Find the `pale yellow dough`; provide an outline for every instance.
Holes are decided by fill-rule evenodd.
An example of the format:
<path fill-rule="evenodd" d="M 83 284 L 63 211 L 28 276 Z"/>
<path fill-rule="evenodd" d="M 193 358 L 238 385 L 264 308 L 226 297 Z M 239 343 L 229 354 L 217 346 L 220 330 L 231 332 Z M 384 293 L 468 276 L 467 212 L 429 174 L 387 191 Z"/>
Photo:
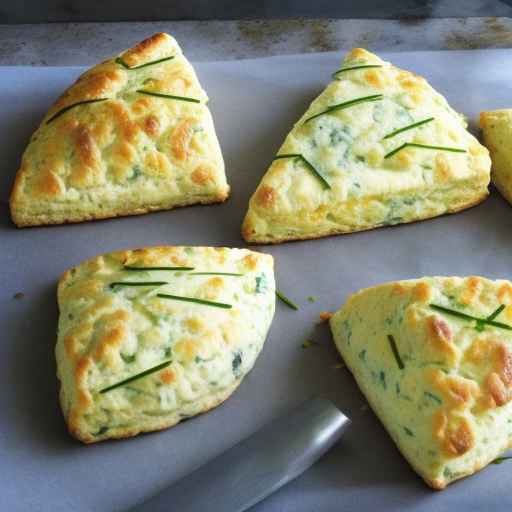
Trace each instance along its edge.
<path fill-rule="evenodd" d="M 114 57 L 86 71 L 53 105 L 32 137 L 24 153 L 11 195 L 10 205 L 13 222 L 19 227 L 46 224 L 58 224 L 142 213 L 198 203 L 224 202 L 230 191 L 225 176 L 223 159 L 210 112 L 206 104 L 208 99 L 193 70 L 174 38 L 159 32 L 120 55 L 123 64 Z M 149 95 L 141 91 L 198 99 L 199 103 Z M 77 103 L 98 99 L 104 100 L 82 104 Z"/>
<path fill-rule="evenodd" d="M 286 158 L 273 161 L 251 199 L 242 230 L 245 240 L 252 243 L 275 243 L 289 240 L 313 238 L 420 220 L 465 209 L 487 198 L 490 175 L 490 162 L 488 151 L 467 131 L 464 119 L 450 107 L 444 97 L 433 89 L 422 77 L 398 68 L 363 49 L 354 49 L 343 59 L 342 68 L 370 66 L 341 72 L 313 102 L 285 139 L 277 155 L 302 155 L 331 186 L 329 190 L 302 160 L 295 158 Z M 383 95 L 380 99 L 333 111 L 306 122 L 312 116 L 324 111 L 329 107 L 373 95 Z M 460 149 L 462 153 L 443 150 L 407 147 L 387 158 L 388 154 L 405 143 L 411 143 Z M 432 121 L 389 138 L 384 138 L 394 131 L 432 117 Z"/>
<path fill-rule="evenodd" d="M 451 482 L 480 470 L 512 445 L 512 330 L 502 326 L 512 326 L 512 282 L 503 280 L 492 281 L 481 277 L 426 277 L 421 279 L 393 282 L 362 290 L 350 296 L 342 308 L 331 317 L 330 324 L 336 346 L 365 396 L 401 452 L 418 474 L 433 488 L 442 489 Z M 495 320 L 501 327 L 481 323 L 439 310 L 436 306 L 486 320 L 496 311 Z M 395 356 L 391 337 L 396 347 Z"/>
<path fill-rule="evenodd" d="M 58 376 L 61 383 L 60 397 L 62 409 L 71 434 L 85 443 L 132 436 L 139 433 L 171 427 L 180 421 L 211 409 L 229 397 L 253 366 L 262 348 L 273 317 L 275 305 L 275 288 L 272 256 L 243 249 L 204 247 L 154 247 L 106 254 L 89 260 L 65 272 L 59 283 L 58 300 L 60 312 L 56 350 Z M 172 362 L 165 368 L 104 393 L 100 391 L 168 361 Z M 168 294 L 230 305 L 230 309 L 163 298 L 157 294 Z M 125 266 L 146 267 L 194 267 L 193 271 L 152 270 L 130 271 Z M 136 286 L 110 286 L 115 282 L 162 282 L 167 284 Z"/>

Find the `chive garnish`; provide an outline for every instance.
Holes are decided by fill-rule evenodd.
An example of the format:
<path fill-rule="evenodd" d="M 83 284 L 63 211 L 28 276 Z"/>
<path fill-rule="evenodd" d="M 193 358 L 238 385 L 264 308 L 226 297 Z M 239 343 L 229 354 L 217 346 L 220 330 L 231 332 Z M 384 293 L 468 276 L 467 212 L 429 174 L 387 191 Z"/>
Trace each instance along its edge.
<path fill-rule="evenodd" d="M 48 124 L 66 112 L 76 107 L 81 105 L 88 104 L 105 101 L 109 99 L 110 98 L 96 98 L 98 99 L 93 99 L 80 101 L 67 106 L 63 108 L 56 113 L 52 116 L 46 121 L 46 124 Z"/>
<path fill-rule="evenodd" d="M 377 94 L 358 98 L 351 100 L 335 105 L 329 107 L 325 110 L 314 115 L 306 119 L 303 124 L 305 124 L 318 117 L 322 115 L 331 113 L 335 111 L 341 110 L 357 105 L 361 103 L 377 101 L 383 99 L 384 96 L 381 94 Z"/>
<path fill-rule="evenodd" d="M 512 456 L 506 456 L 502 457 L 499 457 L 493 460 L 492 463 L 493 464 L 497 464 L 497 465 L 502 463 L 506 461 L 507 460 L 512 459 Z"/>
<path fill-rule="evenodd" d="M 113 288 L 117 286 L 161 286 L 169 283 L 161 281 L 147 282 L 133 282 L 125 281 L 123 282 L 113 282 L 109 284 L 110 288 Z"/>
<path fill-rule="evenodd" d="M 188 275 L 201 275 L 205 276 L 210 275 L 232 276 L 241 276 L 245 275 L 241 273 L 219 272 L 192 272 Z"/>
<path fill-rule="evenodd" d="M 166 267 L 167 266 L 159 267 L 139 267 L 126 265 L 122 267 L 124 270 L 133 271 L 191 271 L 195 269 L 195 267 L 185 267 L 187 266 L 179 267 L 170 267 L 172 266 Z"/>
<path fill-rule="evenodd" d="M 297 305 L 291 300 L 283 294 L 280 290 L 276 290 L 276 296 L 285 304 L 289 307 L 294 310 L 298 310 L 299 309 Z"/>
<path fill-rule="evenodd" d="M 128 70 L 135 70 L 143 68 L 149 66 L 158 64 L 162 62 L 170 60 L 175 58 L 175 56 L 171 56 L 153 61 L 140 65 L 132 67 L 128 66 L 121 57 L 115 58 L 115 62 L 123 67 Z"/>
<path fill-rule="evenodd" d="M 506 330 L 512 330 L 512 326 L 499 322 L 493 320 L 503 309 L 498 308 L 490 317 L 484 318 L 480 318 L 455 310 L 450 309 L 445 307 L 434 304 L 428 304 L 433 309 L 444 313 L 453 316 L 463 319 L 477 322 L 475 327 L 477 330 L 481 330 L 483 326 L 488 325 Z"/>
<path fill-rule="evenodd" d="M 387 336 L 392 351 L 398 366 L 401 370 L 405 368 L 404 364 L 401 358 L 394 338 L 393 335 L 389 334 Z"/>
<path fill-rule="evenodd" d="M 167 294 L 157 294 L 156 297 L 167 299 L 195 303 L 203 305 L 212 306 L 227 309 L 231 309 L 233 305 L 224 303 L 194 298 Z"/>
<path fill-rule="evenodd" d="M 357 66 L 353 66 L 339 69 L 332 74 L 332 79 L 336 79 L 337 75 L 347 71 L 363 69 L 374 68 L 380 68 L 384 66 L 380 65 L 359 65 Z"/>
<path fill-rule="evenodd" d="M 501 304 L 492 314 L 487 317 L 487 320 L 493 320 L 505 309 L 505 305 L 503 304 Z"/>
<path fill-rule="evenodd" d="M 332 189 L 329 183 L 320 173 L 303 155 L 299 154 L 282 154 L 276 156 L 273 161 L 281 159 L 291 158 L 295 158 L 300 160 L 320 181 L 322 183 L 323 187 L 327 189 Z"/>
<path fill-rule="evenodd" d="M 99 393 L 105 393 L 112 390 L 144 377 L 160 370 L 171 364 L 172 360 L 168 360 L 155 366 L 148 369 L 142 372 L 132 376 L 119 382 L 107 387 L 100 390 Z"/>
<path fill-rule="evenodd" d="M 140 89 L 135 91 L 138 93 L 162 98 L 163 98 L 195 103 L 200 103 L 200 100 L 193 98 L 173 95 L 160 93 L 156 92 Z"/>
<path fill-rule="evenodd" d="M 415 143 L 405 143 L 390 152 L 385 155 L 384 160 L 390 157 L 407 147 L 415 147 L 417 148 L 428 149 L 446 151 L 460 153 L 466 153 L 466 150 L 458 148 L 439 146 L 427 145 Z"/>
<path fill-rule="evenodd" d="M 383 139 L 388 139 L 393 137 L 398 134 L 418 127 L 428 123 L 434 120 L 434 116 L 429 118 L 425 119 L 396 130 L 386 135 Z"/>

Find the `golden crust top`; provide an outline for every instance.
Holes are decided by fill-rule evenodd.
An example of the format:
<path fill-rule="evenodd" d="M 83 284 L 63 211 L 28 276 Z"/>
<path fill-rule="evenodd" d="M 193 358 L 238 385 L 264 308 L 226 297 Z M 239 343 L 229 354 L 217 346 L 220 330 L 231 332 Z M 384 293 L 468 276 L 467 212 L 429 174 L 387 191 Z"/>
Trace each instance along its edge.
<path fill-rule="evenodd" d="M 420 475 L 434 488 L 442 488 L 452 481 L 472 473 L 486 465 L 512 444 L 509 428 L 503 428 L 512 410 L 512 327 L 512 312 L 511 283 L 507 281 L 493 281 L 478 276 L 464 277 L 434 277 L 386 284 L 360 291 L 349 298 L 347 302 L 330 320 L 336 345 L 362 390 L 402 452 Z M 393 337 L 403 368 L 398 365 L 390 345 L 389 336 Z"/>
<path fill-rule="evenodd" d="M 116 59 L 112 58 L 85 72 L 51 107 L 33 136 L 24 154 L 11 195 L 11 213 L 16 224 L 23 225 L 77 221 L 87 218 L 100 218 L 198 202 L 209 202 L 226 199 L 229 190 L 225 178 L 223 161 L 210 113 L 206 105 L 207 97 L 200 85 L 194 71 L 171 36 L 159 33 L 142 42 Z M 150 95 L 141 91 L 193 99 L 201 103 Z"/>
<path fill-rule="evenodd" d="M 287 240 L 304 239 L 356 231 L 432 217 L 461 210 L 478 203 L 486 197 L 489 180 L 490 162 L 487 150 L 468 132 L 463 118 L 450 107 L 444 97 L 433 89 L 424 78 L 396 67 L 363 49 L 357 48 L 348 53 L 334 79 L 314 101 L 289 133 L 278 152 L 281 157 L 273 161 L 253 195 L 242 228 L 243 237 L 250 243 L 276 243 Z M 439 150 L 439 146 L 457 150 Z"/>
<path fill-rule="evenodd" d="M 240 380 L 252 367 L 262 346 L 274 312 L 273 260 L 271 256 L 246 250 L 208 247 L 153 247 L 112 253 L 93 258 L 65 272 L 59 282 L 58 299 L 60 312 L 58 340 L 56 350 L 61 391 L 61 403 L 71 434 L 85 442 L 93 442 L 112 437 L 121 437 L 173 425 L 181 419 L 201 412 L 229 396 Z M 151 368 L 166 360 L 171 360 L 171 365 L 154 375 L 101 394 L 102 389 Z M 162 297 L 159 293 L 189 299 L 193 302 Z M 194 268 L 195 272 L 188 270 L 166 270 L 161 267 Z M 126 267 L 149 268 L 144 271 L 133 271 Z M 214 306 L 228 304 L 229 308 Z"/>

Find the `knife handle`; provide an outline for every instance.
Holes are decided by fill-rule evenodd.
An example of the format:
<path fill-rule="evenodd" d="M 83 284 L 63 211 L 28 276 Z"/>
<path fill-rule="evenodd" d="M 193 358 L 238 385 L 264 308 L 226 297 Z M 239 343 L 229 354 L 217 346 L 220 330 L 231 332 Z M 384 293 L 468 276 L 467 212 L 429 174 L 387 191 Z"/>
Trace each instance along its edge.
<path fill-rule="evenodd" d="M 203 512 L 208 511 L 243 512 L 301 474 L 333 446 L 341 436 L 350 423 L 349 419 L 343 414 L 328 400 L 317 398 L 308 401 L 289 413 L 273 421 L 255 433 L 169 487 L 161 493 L 132 509 L 131 512 Z"/>

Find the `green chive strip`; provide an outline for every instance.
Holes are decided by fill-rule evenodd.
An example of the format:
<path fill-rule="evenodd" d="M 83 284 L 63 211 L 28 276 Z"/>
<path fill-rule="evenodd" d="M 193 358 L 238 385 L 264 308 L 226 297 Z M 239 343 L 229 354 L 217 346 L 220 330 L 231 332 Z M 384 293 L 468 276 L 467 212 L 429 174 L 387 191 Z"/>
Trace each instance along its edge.
<path fill-rule="evenodd" d="M 108 100 L 110 98 L 96 98 L 98 99 L 93 99 L 80 101 L 67 106 L 63 108 L 56 113 L 47 120 L 46 123 L 47 124 L 51 123 L 54 120 L 59 117 L 66 112 L 78 106 L 88 104 L 100 102 Z"/>
<path fill-rule="evenodd" d="M 383 99 L 384 96 L 381 94 L 375 94 L 377 95 L 372 95 L 358 98 L 351 100 L 335 105 L 329 107 L 325 110 L 314 115 L 306 119 L 303 124 L 305 124 L 316 118 L 325 114 L 328 114 L 336 111 L 345 109 L 362 103 L 369 102 L 377 101 Z"/>
<path fill-rule="evenodd" d="M 401 358 L 394 337 L 390 334 L 389 333 L 387 337 L 392 351 L 398 366 L 401 370 L 405 368 L 405 366 Z"/>
<path fill-rule="evenodd" d="M 434 304 L 428 304 L 433 309 L 442 312 L 449 315 L 458 317 L 466 320 L 473 321 L 477 322 L 477 325 L 488 325 L 506 330 L 512 330 L 512 326 L 499 322 L 493 320 L 488 318 L 480 318 L 441 306 Z"/>
<path fill-rule="evenodd" d="M 199 275 L 203 276 L 212 275 L 231 276 L 235 276 L 239 277 L 245 275 L 241 273 L 220 272 L 193 272 L 188 275 Z"/>
<path fill-rule="evenodd" d="M 296 158 L 300 160 L 320 181 L 325 189 L 332 189 L 329 183 L 321 174 L 303 155 L 299 154 L 282 154 L 276 156 L 273 161 L 281 159 L 292 158 Z"/>
<path fill-rule="evenodd" d="M 405 143 L 390 152 L 385 155 L 384 158 L 385 159 L 389 158 L 403 149 L 407 147 L 415 147 L 417 148 L 428 149 L 446 151 L 460 153 L 466 153 L 466 150 L 458 148 L 439 146 L 427 145 L 415 143 Z"/>
<path fill-rule="evenodd" d="M 342 68 L 336 71 L 332 74 L 332 79 L 336 79 L 338 75 L 344 72 L 349 71 L 362 69 L 375 68 L 379 68 L 384 67 L 381 65 L 360 65 L 356 66 L 352 66 L 344 68 Z"/>
<path fill-rule="evenodd" d="M 173 360 L 169 360 L 148 369 L 142 372 L 132 376 L 119 382 L 107 387 L 100 390 L 99 393 L 105 393 L 136 380 L 140 379 L 148 375 L 158 371 L 170 365 Z"/>
<path fill-rule="evenodd" d="M 139 267 L 126 265 L 122 267 L 124 270 L 133 271 L 190 271 L 195 270 L 195 267 L 185 267 L 187 266 L 179 267 Z"/>
<path fill-rule="evenodd" d="M 167 299 L 180 301 L 196 303 L 202 305 L 217 307 L 227 309 L 231 309 L 233 305 L 224 303 L 194 298 L 167 294 L 157 294 L 157 297 Z"/>
<path fill-rule="evenodd" d="M 497 464 L 497 465 L 502 463 L 508 460 L 512 459 L 512 456 L 505 456 L 503 457 L 499 457 L 493 460 L 492 463 L 493 464 Z"/>
<path fill-rule="evenodd" d="M 295 303 L 283 294 L 280 290 L 276 290 L 276 296 L 285 304 L 289 307 L 294 310 L 298 310 L 299 308 Z"/>
<path fill-rule="evenodd" d="M 113 288 L 117 286 L 160 286 L 168 284 L 168 282 L 159 281 L 149 282 L 133 282 L 126 281 L 122 282 L 113 282 L 109 284 L 110 288 Z"/>
<path fill-rule="evenodd" d="M 193 98 L 173 95 L 160 93 L 156 92 L 140 89 L 135 91 L 138 93 L 162 98 L 163 98 L 195 103 L 201 103 L 201 101 L 197 99 Z"/>
<path fill-rule="evenodd" d="M 175 56 L 171 56 L 153 61 L 140 65 L 131 67 L 127 65 L 121 57 L 115 58 L 115 62 L 123 67 L 128 70 L 135 70 L 143 68 L 149 66 L 158 64 L 175 58 Z"/>
<path fill-rule="evenodd" d="M 393 137 L 396 135 L 401 133 L 418 127 L 428 123 L 434 120 L 434 116 L 429 118 L 425 119 L 396 130 L 386 135 L 383 139 L 388 139 Z"/>
<path fill-rule="evenodd" d="M 505 305 L 503 304 L 501 304 L 492 314 L 488 316 L 486 320 L 490 321 L 494 320 L 505 308 Z"/>

